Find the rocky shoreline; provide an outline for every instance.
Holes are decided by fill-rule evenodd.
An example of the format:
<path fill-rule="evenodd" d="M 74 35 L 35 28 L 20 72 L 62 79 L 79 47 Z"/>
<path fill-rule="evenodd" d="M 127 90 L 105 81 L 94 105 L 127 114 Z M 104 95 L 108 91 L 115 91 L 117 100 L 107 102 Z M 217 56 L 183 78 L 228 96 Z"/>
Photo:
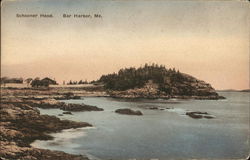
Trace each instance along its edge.
<path fill-rule="evenodd" d="M 205 96 L 189 95 L 191 96 L 185 95 L 167 95 L 164 93 L 157 91 L 143 91 L 143 89 L 132 89 L 134 90 L 118 91 L 108 91 L 108 94 L 113 98 L 131 99 L 167 99 L 165 100 L 172 99 L 187 99 L 204 100 L 215 100 L 224 99 L 226 98 L 217 94 L 209 95 Z"/>
<path fill-rule="evenodd" d="M 67 154 L 63 152 L 58 152 L 41 149 L 34 148 L 29 145 L 35 140 L 48 140 L 54 138 L 47 134 L 57 132 L 66 129 L 92 126 L 91 124 L 84 122 L 77 122 L 66 120 L 61 120 L 55 116 L 41 115 L 37 109 L 27 104 L 20 102 L 22 103 L 7 101 L 2 101 L 1 104 L 0 113 L 1 117 L 0 142 L 1 140 L 0 147 L 1 148 L 0 155 L 1 158 L 10 159 L 27 159 L 52 160 L 65 158 L 70 160 L 72 159 L 87 160 L 88 158 L 84 156 L 79 156 Z"/>
<path fill-rule="evenodd" d="M 81 99 L 81 97 L 107 97 L 127 99 L 138 99 L 142 98 L 147 99 L 185 99 L 208 100 L 214 100 L 225 99 L 225 97 L 221 96 L 212 89 L 206 91 L 207 95 L 206 94 L 196 95 L 185 95 L 171 94 L 167 94 L 159 90 L 157 84 L 147 83 L 144 87 L 140 88 L 130 89 L 123 91 L 108 90 L 104 90 L 103 86 L 101 85 L 85 87 L 62 87 L 45 89 L 19 88 L 2 88 L 2 92 L 3 91 L 8 94 L 8 98 L 12 97 L 26 99 L 31 100 L 45 100 L 52 99 L 56 100 L 75 99 Z"/>
<path fill-rule="evenodd" d="M 61 120 L 54 116 L 42 115 L 41 116 L 37 107 L 46 109 L 55 108 L 62 110 L 61 116 L 64 114 L 73 114 L 70 112 L 89 111 L 103 111 L 103 109 L 93 106 L 82 104 L 67 104 L 57 100 L 76 99 L 81 99 L 81 97 L 86 96 L 109 97 L 135 99 L 140 98 L 155 99 L 159 98 L 166 99 L 174 98 L 187 99 L 211 99 L 215 100 L 224 98 L 216 94 L 208 96 L 173 96 L 162 94 L 156 88 L 149 85 L 143 88 L 133 90 L 121 91 L 103 92 L 103 90 L 95 89 L 85 90 L 82 88 L 56 88 L 43 89 L 21 88 L 1 88 L 1 102 L 0 113 L 1 117 L 0 136 L 0 159 L 43 160 L 57 160 L 61 159 L 74 160 L 87 160 L 88 158 L 83 155 L 73 155 L 58 151 L 53 151 L 31 147 L 30 144 L 36 140 L 48 140 L 54 138 L 49 135 L 49 133 L 59 132 L 65 129 L 84 127 L 92 126 L 91 124 L 84 122 L 75 122 L 67 120 Z M 143 115 L 140 111 L 126 110 L 121 109 L 114 112 L 121 114 L 134 115 Z M 204 115 L 195 112 L 186 114 L 192 118 L 200 119 L 198 118 L 213 118 L 208 115 Z M 157 108 L 148 108 L 151 109 L 159 109 Z"/>
<path fill-rule="evenodd" d="M 225 99 L 225 97 L 221 96 L 189 96 L 173 95 L 143 95 L 131 94 L 121 91 L 116 91 L 114 92 L 110 93 L 110 97 L 114 98 L 129 99 L 167 99 L 165 100 L 172 99 L 186 99 L 203 100 L 216 100 Z"/>
<path fill-rule="evenodd" d="M 171 94 L 167 94 L 164 92 L 159 90 L 159 86 L 156 84 L 152 82 L 148 82 L 142 88 L 138 88 L 130 89 L 123 91 L 117 91 L 111 90 L 107 91 L 108 95 L 114 98 L 136 99 L 144 98 L 145 99 L 188 99 L 207 100 L 214 100 L 225 99 L 225 97 L 221 96 L 216 93 L 214 89 L 207 87 L 209 88 L 207 88 L 203 86 L 202 90 L 200 94 L 197 93 L 193 95 L 187 95 Z M 207 85 L 208 84 L 204 84 L 202 85 Z"/>
<path fill-rule="evenodd" d="M 54 138 L 48 134 L 51 133 L 59 132 L 65 129 L 87 127 L 93 126 L 86 122 L 76 122 L 68 120 L 61 120 L 55 116 L 41 115 L 37 107 L 46 108 L 59 108 L 65 111 L 70 110 L 75 110 L 76 107 L 78 111 L 79 109 L 84 110 L 85 105 L 78 105 L 76 106 L 63 103 L 51 98 L 58 96 L 52 93 L 47 95 L 50 99 L 38 94 L 32 95 L 31 92 L 24 92 L 20 91 L 15 93 L 17 94 L 12 96 L 8 94 L 9 90 L 1 92 L 1 102 L 0 113 L 1 117 L 0 126 L 0 159 L 8 159 L 12 160 L 16 159 L 25 160 L 59 160 L 63 159 L 72 160 L 88 160 L 88 157 L 81 155 L 75 155 L 69 154 L 59 151 L 52 151 L 44 149 L 35 148 L 29 145 L 36 140 L 49 140 Z M 94 106 L 88 106 L 86 110 L 102 110 Z M 60 107 L 67 106 L 68 108 L 64 109 Z M 23 96 L 22 99 L 16 95 Z"/>

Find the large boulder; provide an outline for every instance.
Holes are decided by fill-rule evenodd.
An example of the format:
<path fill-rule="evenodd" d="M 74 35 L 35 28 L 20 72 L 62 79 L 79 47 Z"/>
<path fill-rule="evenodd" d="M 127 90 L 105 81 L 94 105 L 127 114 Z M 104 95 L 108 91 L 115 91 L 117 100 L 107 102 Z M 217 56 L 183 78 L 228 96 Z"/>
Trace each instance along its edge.
<path fill-rule="evenodd" d="M 115 112 L 121 114 L 134 115 L 139 115 L 137 116 L 143 115 L 141 111 L 138 110 L 136 111 L 126 108 L 124 109 L 119 109 L 115 110 Z"/>
<path fill-rule="evenodd" d="M 101 108 L 97 108 L 99 107 L 89 105 L 81 104 L 66 104 L 68 105 L 63 105 L 59 108 L 62 110 L 67 111 L 103 111 L 103 109 Z"/>

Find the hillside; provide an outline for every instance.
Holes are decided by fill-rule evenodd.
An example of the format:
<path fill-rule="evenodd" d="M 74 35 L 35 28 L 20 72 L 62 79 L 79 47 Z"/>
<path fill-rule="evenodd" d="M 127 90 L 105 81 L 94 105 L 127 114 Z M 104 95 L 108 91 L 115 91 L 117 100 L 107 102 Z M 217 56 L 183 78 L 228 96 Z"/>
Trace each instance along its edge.
<path fill-rule="evenodd" d="M 111 96 L 115 97 L 138 98 L 170 98 L 174 97 L 179 98 L 186 98 L 191 97 L 199 99 L 218 99 L 223 97 L 219 96 L 211 85 L 201 80 L 199 80 L 187 74 L 179 72 L 174 69 L 167 69 L 165 66 L 156 64 L 150 65 L 145 64 L 143 67 L 137 68 L 130 68 L 120 69 L 118 73 L 115 73 L 101 76 L 98 82 L 103 83 L 105 88 Z"/>

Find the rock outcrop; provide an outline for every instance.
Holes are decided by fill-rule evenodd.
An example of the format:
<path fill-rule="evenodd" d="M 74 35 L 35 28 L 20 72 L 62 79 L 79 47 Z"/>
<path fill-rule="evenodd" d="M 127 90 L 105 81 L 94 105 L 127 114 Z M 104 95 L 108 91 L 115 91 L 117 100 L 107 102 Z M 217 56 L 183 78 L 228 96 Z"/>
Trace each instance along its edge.
<path fill-rule="evenodd" d="M 207 118 L 205 119 L 210 119 L 214 118 L 214 117 L 210 115 L 206 112 L 201 112 L 198 111 L 194 112 L 188 112 L 185 114 L 192 118 L 196 119 Z"/>
<path fill-rule="evenodd" d="M 57 132 L 65 129 L 92 126 L 91 124 L 84 122 L 75 122 L 67 120 L 61 120 L 55 116 L 41 115 L 37 109 L 27 104 L 20 102 L 17 100 L 14 102 L 8 101 L 1 102 L 0 114 L 1 118 L 0 124 L 0 157 L 7 159 L 17 159 L 34 160 L 32 159 L 47 160 L 66 159 L 71 160 L 75 159 L 84 160 L 88 159 L 87 157 L 67 154 L 63 152 L 58 152 L 40 149 L 34 148 L 30 146 L 30 143 L 37 139 L 42 140 L 47 140 L 53 138 L 47 133 Z"/>
<path fill-rule="evenodd" d="M 150 81 L 143 86 L 142 88 L 138 88 L 130 89 L 123 91 L 117 91 L 109 90 L 108 93 L 111 97 L 118 98 L 126 98 L 133 99 L 137 98 L 156 99 L 158 98 L 165 99 L 175 98 L 180 99 L 194 99 L 205 100 L 209 100 L 226 99 L 223 97 L 218 95 L 215 90 L 211 87 L 211 85 L 206 83 L 203 81 L 196 80 L 192 78 L 190 78 L 190 82 L 192 79 L 192 83 L 176 84 L 172 86 L 171 85 L 172 89 L 173 90 L 171 94 L 167 94 L 167 93 L 162 91 L 159 89 L 159 85 L 155 83 L 152 81 Z M 185 91 L 189 94 L 185 95 L 182 94 L 183 90 L 187 90 L 189 91 Z"/>
<path fill-rule="evenodd" d="M 89 105 L 81 104 L 66 104 L 68 105 L 63 105 L 59 108 L 62 110 L 67 111 L 103 111 L 103 109 L 101 108 L 97 108 L 99 107 Z"/>
<path fill-rule="evenodd" d="M 132 109 L 124 108 L 126 109 L 119 109 L 115 110 L 115 112 L 121 114 L 134 115 L 139 115 L 137 116 L 143 115 L 141 111 L 137 110 L 139 111 L 130 110 Z"/>
<path fill-rule="evenodd" d="M 67 120 L 61 120 L 55 116 L 41 115 L 37 107 L 48 109 L 49 108 L 56 108 L 60 109 L 64 106 L 68 106 L 64 112 L 69 113 L 67 110 L 84 110 L 88 111 L 93 110 L 102 110 L 94 106 L 88 106 L 84 108 L 85 104 L 73 105 L 69 105 L 63 102 L 56 101 L 59 99 L 70 99 L 79 98 L 74 94 L 68 93 L 75 90 L 69 89 L 65 90 L 64 88 L 56 89 L 50 89 L 42 90 L 44 89 L 24 88 L 1 88 L 0 115 L 0 159 L 17 160 L 17 159 L 24 160 L 59 160 L 63 159 L 70 160 L 88 160 L 87 156 L 79 155 L 73 155 L 62 152 L 35 148 L 30 146 L 30 143 L 36 140 L 48 140 L 53 138 L 47 133 L 58 132 L 64 129 L 92 126 L 91 124 L 84 122 L 75 122 Z M 63 116 L 63 114 L 59 114 L 59 116 Z M 79 92 L 83 92 L 81 89 Z"/>
<path fill-rule="evenodd" d="M 144 87 L 140 88 L 129 89 L 124 91 L 108 91 L 108 93 L 111 97 L 118 98 L 133 98 L 131 99 L 138 98 L 142 98 L 153 99 L 160 98 L 169 99 L 170 97 L 170 96 L 163 92 L 159 91 L 158 87 L 159 86 L 151 81 L 147 83 L 146 83 Z"/>
<path fill-rule="evenodd" d="M 57 100 L 53 99 L 46 99 L 38 101 L 36 100 L 26 100 L 25 102 L 34 107 L 37 107 L 45 109 L 56 108 L 60 109 L 64 111 L 103 111 L 103 109 L 98 107 L 84 104 L 67 104 L 63 102 L 58 102 Z"/>
<path fill-rule="evenodd" d="M 117 73 L 102 75 L 98 81 L 99 83 L 103 83 L 106 90 L 112 97 L 127 98 L 181 98 L 206 99 L 217 99 L 224 98 L 217 94 L 214 88 L 209 84 L 205 82 L 187 74 L 179 72 L 179 70 L 172 69 L 168 69 L 162 65 L 153 64 L 151 65 L 146 64 L 142 67 L 136 68 L 133 67 L 121 69 Z"/>

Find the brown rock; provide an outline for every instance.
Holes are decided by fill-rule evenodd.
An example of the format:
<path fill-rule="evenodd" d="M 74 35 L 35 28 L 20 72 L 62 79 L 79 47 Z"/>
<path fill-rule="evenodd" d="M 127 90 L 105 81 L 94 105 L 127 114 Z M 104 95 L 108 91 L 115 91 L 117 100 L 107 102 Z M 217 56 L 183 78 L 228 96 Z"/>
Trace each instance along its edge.
<path fill-rule="evenodd" d="M 198 111 L 194 112 L 188 112 L 185 114 L 192 118 L 197 119 L 205 118 L 210 119 L 214 118 L 214 117 L 210 115 L 206 112 L 201 112 Z"/>
<path fill-rule="evenodd" d="M 87 160 L 88 158 L 83 156 L 73 155 L 67 154 L 63 152 L 52 151 L 33 148 L 34 147 L 30 147 L 30 143 L 37 139 L 44 140 L 53 139 L 48 133 L 61 131 L 61 130 L 65 129 L 83 127 L 92 126 L 91 124 L 84 122 L 75 122 L 67 120 L 61 120 L 54 116 L 44 115 L 40 115 L 39 111 L 35 108 L 31 107 L 30 105 L 21 103 L 16 101 L 14 103 L 5 101 L 4 103 L 1 103 L 0 112 L 1 119 L 0 124 L 0 157 L 7 159 L 35 160 L 57 160 L 61 159 L 74 160 Z"/>
<path fill-rule="evenodd" d="M 64 114 L 68 114 L 72 115 L 73 114 L 69 111 L 65 111 L 65 112 L 62 113 Z"/>
<path fill-rule="evenodd" d="M 103 111 L 103 109 L 101 108 L 95 107 L 97 106 L 93 106 L 82 104 L 66 104 L 68 105 L 64 105 L 60 107 L 61 110 L 68 111 Z"/>
<path fill-rule="evenodd" d="M 121 114 L 134 115 L 139 115 L 137 116 L 143 115 L 141 111 L 137 110 L 139 111 L 130 110 L 132 109 L 124 108 L 126 109 L 119 109 L 115 110 L 115 112 Z"/>

